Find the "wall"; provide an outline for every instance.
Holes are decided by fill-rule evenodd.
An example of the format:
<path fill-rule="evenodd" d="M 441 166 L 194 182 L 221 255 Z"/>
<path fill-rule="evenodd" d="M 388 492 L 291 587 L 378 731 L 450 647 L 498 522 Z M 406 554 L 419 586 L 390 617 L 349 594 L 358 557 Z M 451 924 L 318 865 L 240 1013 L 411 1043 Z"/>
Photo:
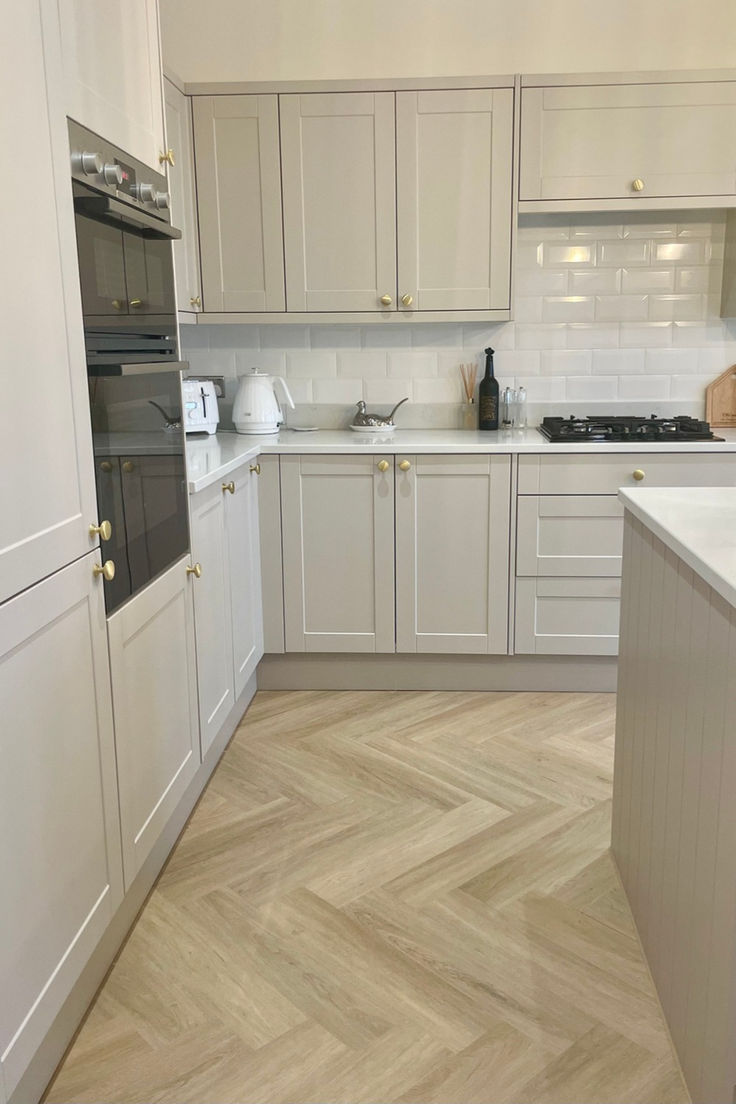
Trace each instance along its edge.
<path fill-rule="evenodd" d="M 615 70 L 730 67 L 736 56 L 736 4 L 731 0 L 556 0 L 464 0 L 425 0 L 421 3 L 372 4 L 359 0 L 224 0 L 160 0 L 165 63 L 187 81 L 218 81 L 461 75 L 525 72 L 577 72 Z"/>
<path fill-rule="evenodd" d="M 722 211 L 655 214 L 526 217 L 521 220 L 516 251 L 514 322 L 496 325 L 447 323 L 356 327 L 347 325 L 183 326 L 182 343 L 193 374 L 223 374 L 231 380 L 227 398 L 232 399 L 235 377 L 255 366 L 286 377 L 300 408 L 295 421 L 315 421 L 324 426 L 346 425 L 359 398 L 382 411 L 408 394 L 412 402 L 399 415 L 401 425 L 462 425 L 463 411 L 459 364 L 474 360 L 482 367 L 484 346 L 493 345 L 500 384 L 527 387 L 531 418 L 546 413 L 599 412 L 619 404 L 629 411 L 704 414 L 704 386 L 736 359 L 736 321 L 721 321 L 719 311 L 725 217 Z"/>

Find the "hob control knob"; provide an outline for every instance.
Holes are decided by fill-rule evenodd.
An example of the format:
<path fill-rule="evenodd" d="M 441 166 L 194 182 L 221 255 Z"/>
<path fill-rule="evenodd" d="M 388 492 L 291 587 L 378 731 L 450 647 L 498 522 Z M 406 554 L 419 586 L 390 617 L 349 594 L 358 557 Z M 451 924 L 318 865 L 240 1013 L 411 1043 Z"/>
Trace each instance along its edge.
<path fill-rule="evenodd" d="M 93 153 L 84 151 L 72 154 L 72 167 L 75 172 L 81 172 L 87 175 L 98 175 L 102 173 L 103 169 L 103 158 L 97 153 Z"/>
<path fill-rule="evenodd" d="M 150 202 L 154 200 L 155 190 L 151 184 L 145 183 L 141 183 L 134 186 L 134 194 L 137 199 L 142 202 Z"/>
<path fill-rule="evenodd" d="M 102 170 L 102 175 L 104 180 L 107 185 L 118 187 L 123 182 L 123 172 L 119 164 L 111 163 L 106 163 Z"/>
<path fill-rule="evenodd" d="M 161 209 L 165 209 L 169 208 L 170 202 L 170 196 L 168 192 L 155 192 L 153 199 L 156 208 Z"/>

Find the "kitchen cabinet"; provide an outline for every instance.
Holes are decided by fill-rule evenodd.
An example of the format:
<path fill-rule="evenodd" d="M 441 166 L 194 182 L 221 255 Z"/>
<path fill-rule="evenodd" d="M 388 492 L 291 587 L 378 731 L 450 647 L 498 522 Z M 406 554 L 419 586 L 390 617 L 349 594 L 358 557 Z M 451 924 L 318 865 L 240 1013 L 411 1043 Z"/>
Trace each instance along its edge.
<path fill-rule="evenodd" d="M 157 0 L 139 0 L 133 5 L 101 4 L 93 0 L 60 0 L 59 7 L 66 96 L 66 114 L 159 172 L 164 150 L 164 118 Z"/>
<path fill-rule="evenodd" d="M 514 649 L 516 654 L 617 655 L 623 518 L 623 510 L 616 496 L 620 487 L 655 486 L 736 486 L 736 466 L 729 456 L 703 453 L 598 453 L 519 456 L 516 538 Z"/>
<path fill-rule="evenodd" d="M 510 456 L 438 456 L 396 457 L 396 648 L 398 652 L 507 654 L 508 621 L 509 516 Z"/>
<path fill-rule="evenodd" d="M 189 561 L 186 557 L 167 570 L 108 619 L 108 633 L 114 712 L 125 888 L 128 889 L 197 771 L 200 760 L 192 587 L 197 581 L 186 572 Z"/>
<path fill-rule="evenodd" d="M 0 877 L 3 899 L 0 921 L 0 1056 L 0 1080 L 11 1095 L 122 899 L 122 867 L 118 816 L 115 755 L 102 580 L 92 573 L 100 561 L 99 552 L 89 553 L 0 606 L 0 699 L 4 705 L 0 735 Z"/>
<path fill-rule="evenodd" d="M 0 221 L 4 260 L 0 274 L 0 299 L 3 305 L 3 383 L 7 407 L 14 415 L 5 419 L 0 444 L 0 458 L 6 477 L 0 481 L 0 603 L 92 549 L 97 542 L 87 529 L 97 519 L 84 350 L 65 119 L 57 104 L 61 67 L 54 7 L 29 0 L 13 16 L 13 29 L 0 40 L 0 64 L 10 86 L 24 89 L 21 96 L 5 96 L 0 107 L 4 140 L 16 164 L 34 165 L 33 219 L 18 218 L 28 204 L 28 184 L 22 173 L 6 173 Z"/>
<path fill-rule="evenodd" d="M 392 92 L 282 95 L 280 99 L 287 295 L 288 311 L 377 311 L 396 308 L 396 210 L 394 93 Z"/>
<path fill-rule="evenodd" d="M 196 154 L 196 177 L 201 256 L 203 307 L 207 312 L 284 312 L 285 300 L 278 111 L 277 95 L 196 96 L 193 101 L 193 117 Z"/>
<path fill-rule="evenodd" d="M 201 752 L 204 757 L 237 699 L 241 696 L 263 653 L 263 637 L 258 512 L 258 477 L 260 464 L 255 462 L 240 467 L 223 480 L 193 495 L 191 499 L 192 553 L 202 572 L 194 587 L 194 599 Z"/>
<path fill-rule="evenodd" d="M 523 78 L 521 97 L 520 211 L 531 201 L 539 210 L 547 202 L 553 210 L 556 201 L 584 201 L 589 209 L 638 205 L 682 206 L 684 200 L 701 205 L 733 205 L 736 201 L 736 163 L 733 156 L 733 135 L 736 130 L 736 80 L 683 80 L 673 73 L 659 82 L 637 82 L 634 76 Z"/>
<path fill-rule="evenodd" d="M 398 303 L 416 312 L 464 310 L 510 310 L 511 229 L 514 95 L 512 88 L 492 89 L 457 89 L 396 92 L 397 215 L 398 237 Z"/>
<path fill-rule="evenodd" d="M 503 653 L 507 652 L 510 458 L 453 456 L 413 457 L 378 454 L 370 456 L 281 456 L 285 651 L 355 652 Z"/>
<path fill-rule="evenodd" d="M 182 231 L 182 238 L 173 242 L 176 293 L 178 310 L 188 316 L 198 313 L 202 306 L 200 279 L 199 248 L 194 176 L 194 157 L 191 110 L 191 99 L 183 94 L 170 80 L 164 79 L 164 91 L 167 147 L 175 164 L 168 164 L 166 169 L 170 189 L 172 223 Z"/>
<path fill-rule="evenodd" d="M 260 548 L 262 621 L 264 640 L 264 652 L 269 653 L 283 653 L 285 649 L 281 501 L 281 481 L 279 456 L 263 454 L 258 459 L 261 469 L 258 500 L 259 510 L 259 538 Z"/>

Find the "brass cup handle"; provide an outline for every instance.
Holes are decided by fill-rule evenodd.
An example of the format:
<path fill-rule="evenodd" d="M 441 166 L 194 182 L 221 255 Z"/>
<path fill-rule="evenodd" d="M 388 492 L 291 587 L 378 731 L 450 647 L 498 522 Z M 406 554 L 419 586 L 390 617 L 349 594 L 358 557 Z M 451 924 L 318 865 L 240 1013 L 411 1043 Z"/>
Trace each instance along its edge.
<path fill-rule="evenodd" d="M 637 178 L 632 181 L 632 189 L 637 192 L 643 191 L 645 187 L 644 181 L 640 178 Z"/>
<path fill-rule="evenodd" d="M 144 305 L 144 301 L 139 298 L 133 298 L 129 300 L 129 306 L 133 308 L 137 308 Z"/>
<path fill-rule="evenodd" d="M 175 167 L 175 157 L 173 149 L 168 148 L 165 153 L 159 154 L 159 163 L 162 164 L 168 163 L 171 167 Z"/>
<path fill-rule="evenodd" d="M 405 460 L 400 461 L 399 466 L 400 470 L 405 472 L 410 470 L 411 464 L 409 460 L 403 459 Z"/>
<path fill-rule="evenodd" d="M 112 534 L 112 527 L 109 520 L 103 520 L 98 525 L 90 524 L 88 529 L 90 537 L 100 536 L 103 541 L 109 541 Z"/>
<path fill-rule="evenodd" d="M 201 308 L 202 304 L 201 296 L 200 295 L 190 297 L 190 304 L 192 307 Z"/>
<path fill-rule="evenodd" d="M 390 465 L 388 461 L 382 458 L 377 464 L 378 471 L 385 472 L 389 469 Z"/>
<path fill-rule="evenodd" d="M 258 462 L 254 465 L 250 465 L 249 469 L 250 473 L 255 473 L 257 476 L 261 474 L 261 466 Z"/>
<path fill-rule="evenodd" d="M 234 495 L 235 491 L 235 485 L 234 480 L 226 483 L 222 483 L 222 489 L 223 493 L 228 492 Z"/>
<path fill-rule="evenodd" d="M 107 560 L 102 565 L 96 564 L 93 565 L 93 575 L 96 577 L 102 575 L 104 580 L 109 582 L 113 580 L 115 576 L 115 563 L 111 560 Z"/>
<path fill-rule="evenodd" d="M 401 297 L 401 301 L 404 307 L 408 308 L 412 306 L 413 302 L 413 296 L 410 294 L 406 294 Z"/>
<path fill-rule="evenodd" d="M 131 461 L 124 461 L 122 465 L 122 469 L 124 473 L 128 474 L 132 473 L 135 469 L 135 464 Z"/>
<path fill-rule="evenodd" d="M 193 565 L 187 565 L 186 570 L 187 575 L 193 575 L 197 579 L 201 578 L 202 573 L 202 569 L 201 564 L 198 562 Z"/>
<path fill-rule="evenodd" d="M 641 469 L 635 469 L 632 474 L 634 480 L 639 481 L 644 480 L 645 476 L 645 472 Z"/>
<path fill-rule="evenodd" d="M 380 303 L 385 306 L 390 306 L 392 303 L 392 298 L 390 294 L 385 294 L 380 297 Z"/>
<path fill-rule="evenodd" d="M 102 461 L 100 464 L 100 468 L 102 472 L 109 473 L 113 471 L 113 464 L 109 461 Z"/>

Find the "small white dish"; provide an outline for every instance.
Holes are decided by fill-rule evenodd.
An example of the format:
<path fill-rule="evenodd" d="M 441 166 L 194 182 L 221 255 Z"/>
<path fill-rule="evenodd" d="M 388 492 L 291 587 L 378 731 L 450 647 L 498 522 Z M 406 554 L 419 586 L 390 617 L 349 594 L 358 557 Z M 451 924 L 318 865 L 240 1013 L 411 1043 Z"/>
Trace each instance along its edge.
<path fill-rule="evenodd" d="M 350 424 L 350 429 L 356 432 L 377 435 L 395 432 L 395 425 L 387 426 L 359 426 Z"/>
<path fill-rule="evenodd" d="M 319 427 L 315 426 L 289 426 L 287 427 L 283 427 L 296 432 L 312 432 L 317 431 Z"/>

